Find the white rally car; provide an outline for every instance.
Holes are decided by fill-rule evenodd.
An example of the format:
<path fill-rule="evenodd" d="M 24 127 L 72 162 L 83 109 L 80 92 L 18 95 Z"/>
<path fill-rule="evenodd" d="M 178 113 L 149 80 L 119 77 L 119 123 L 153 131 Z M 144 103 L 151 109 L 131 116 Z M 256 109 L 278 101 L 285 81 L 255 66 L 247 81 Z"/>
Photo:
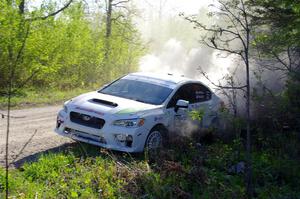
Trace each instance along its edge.
<path fill-rule="evenodd" d="M 162 75 L 147 73 L 131 73 L 105 86 L 99 90 L 80 95 L 64 103 L 63 109 L 58 113 L 56 129 L 55 130 L 58 134 L 69 137 L 75 140 L 84 142 L 110 149 L 128 152 L 142 152 L 145 148 L 152 149 L 160 147 L 164 141 L 173 136 L 176 136 L 175 132 L 187 130 L 184 124 L 190 122 L 189 111 L 202 109 L 205 113 L 202 120 L 197 125 L 202 128 L 208 127 L 218 120 L 218 111 L 221 101 L 211 90 L 200 82 L 182 77 L 170 75 Z"/>

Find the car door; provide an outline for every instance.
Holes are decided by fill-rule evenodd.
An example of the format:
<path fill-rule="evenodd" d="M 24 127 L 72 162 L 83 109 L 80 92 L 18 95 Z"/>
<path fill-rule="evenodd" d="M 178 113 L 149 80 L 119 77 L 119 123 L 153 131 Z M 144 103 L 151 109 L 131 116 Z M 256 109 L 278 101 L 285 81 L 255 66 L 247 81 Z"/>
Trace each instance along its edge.
<path fill-rule="evenodd" d="M 180 87 L 175 93 L 168 103 L 166 107 L 167 114 L 169 119 L 168 124 L 169 130 L 173 132 L 184 133 L 184 130 L 186 126 L 190 123 L 189 121 L 188 112 L 190 108 L 190 103 L 187 109 L 180 109 L 176 112 L 175 113 L 175 108 L 176 104 L 179 99 L 188 101 L 190 102 L 192 97 L 191 94 L 190 90 L 191 88 L 191 84 L 185 84 Z"/>
<path fill-rule="evenodd" d="M 212 116 L 212 92 L 207 87 L 200 83 L 194 83 L 190 85 L 191 99 L 190 105 L 189 107 L 189 111 L 194 110 L 200 111 L 204 111 L 204 114 L 201 123 L 200 122 L 201 126 L 199 127 L 207 127 L 210 125 Z"/>
<path fill-rule="evenodd" d="M 170 100 L 166 107 L 167 114 L 169 117 L 169 127 L 170 131 L 179 132 L 182 134 L 188 133 L 189 132 L 195 130 L 200 127 L 207 126 L 209 122 L 207 121 L 209 117 L 210 113 L 210 105 L 211 93 L 209 89 L 203 85 L 199 83 L 189 83 L 182 86 L 178 89 Z M 194 110 L 204 110 L 204 118 L 200 121 L 196 121 L 192 120 L 188 113 Z M 189 101 L 189 105 L 187 109 L 180 109 L 175 113 L 175 108 L 176 104 L 179 99 Z"/>

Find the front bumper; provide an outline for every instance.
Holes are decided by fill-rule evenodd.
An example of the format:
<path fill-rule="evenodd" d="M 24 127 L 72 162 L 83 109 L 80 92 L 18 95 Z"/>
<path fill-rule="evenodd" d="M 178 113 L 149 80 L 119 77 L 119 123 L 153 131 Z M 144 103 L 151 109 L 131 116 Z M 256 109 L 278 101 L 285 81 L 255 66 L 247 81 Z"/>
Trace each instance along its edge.
<path fill-rule="evenodd" d="M 79 141 L 106 148 L 109 149 L 126 152 L 141 152 L 144 150 L 144 146 L 149 130 L 144 127 L 144 126 L 136 128 L 132 128 L 120 127 L 111 125 L 108 120 L 102 129 L 97 129 L 84 126 L 71 122 L 67 113 L 63 110 L 58 113 L 57 119 L 57 124 L 55 130 L 57 134 Z M 115 136 L 121 134 L 131 138 L 132 140 L 131 142 L 126 140 L 120 142 Z"/>

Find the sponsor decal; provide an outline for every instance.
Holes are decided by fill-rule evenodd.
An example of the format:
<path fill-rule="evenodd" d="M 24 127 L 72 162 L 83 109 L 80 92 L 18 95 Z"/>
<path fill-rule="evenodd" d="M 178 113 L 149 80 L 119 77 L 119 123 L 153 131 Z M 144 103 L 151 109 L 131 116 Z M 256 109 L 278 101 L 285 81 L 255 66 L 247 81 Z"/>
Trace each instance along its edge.
<path fill-rule="evenodd" d="M 141 111 L 145 109 L 143 108 L 125 108 L 127 109 L 123 109 L 117 112 L 116 114 L 133 114 L 139 111 Z"/>
<path fill-rule="evenodd" d="M 75 109 L 89 112 L 95 113 L 102 116 L 105 114 L 101 112 L 100 112 L 90 109 L 80 107 L 76 106 L 78 107 L 75 107 Z"/>
<path fill-rule="evenodd" d="M 163 116 L 156 116 L 155 118 L 154 116 L 154 121 L 158 122 L 159 121 L 163 120 Z"/>
<path fill-rule="evenodd" d="M 183 115 L 177 114 L 179 115 L 175 115 L 174 118 L 175 121 L 183 121 L 187 120 L 187 115 Z"/>

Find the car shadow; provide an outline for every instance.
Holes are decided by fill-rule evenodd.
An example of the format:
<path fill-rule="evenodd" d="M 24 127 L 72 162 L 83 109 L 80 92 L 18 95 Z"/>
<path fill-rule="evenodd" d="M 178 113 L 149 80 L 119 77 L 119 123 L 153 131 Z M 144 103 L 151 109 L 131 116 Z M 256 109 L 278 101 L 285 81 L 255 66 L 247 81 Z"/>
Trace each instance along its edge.
<path fill-rule="evenodd" d="M 124 162 L 125 163 L 129 163 L 133 161 L 144 160 L 144 154 L 142 153 L 136 153 L 132 154 L 116 151 L 109 150 L 96 146 L 84 143 L 78 142 L 74 142 L 72 143 L 68 143 L 52 148 L 27 156 L 21 158 L 11 163 L 11 166 L 15 168 L 20 168 L 26 163 L 30 163 L 37 162 L 41 156 L 50 155 L 48 154 L 62 153 L 67 155 L 70 154 L 74 155 L 77 158 L 83 159 L 90 158 L 102 157 L 107 158 L 111 158 L 116 161 Z"/>

